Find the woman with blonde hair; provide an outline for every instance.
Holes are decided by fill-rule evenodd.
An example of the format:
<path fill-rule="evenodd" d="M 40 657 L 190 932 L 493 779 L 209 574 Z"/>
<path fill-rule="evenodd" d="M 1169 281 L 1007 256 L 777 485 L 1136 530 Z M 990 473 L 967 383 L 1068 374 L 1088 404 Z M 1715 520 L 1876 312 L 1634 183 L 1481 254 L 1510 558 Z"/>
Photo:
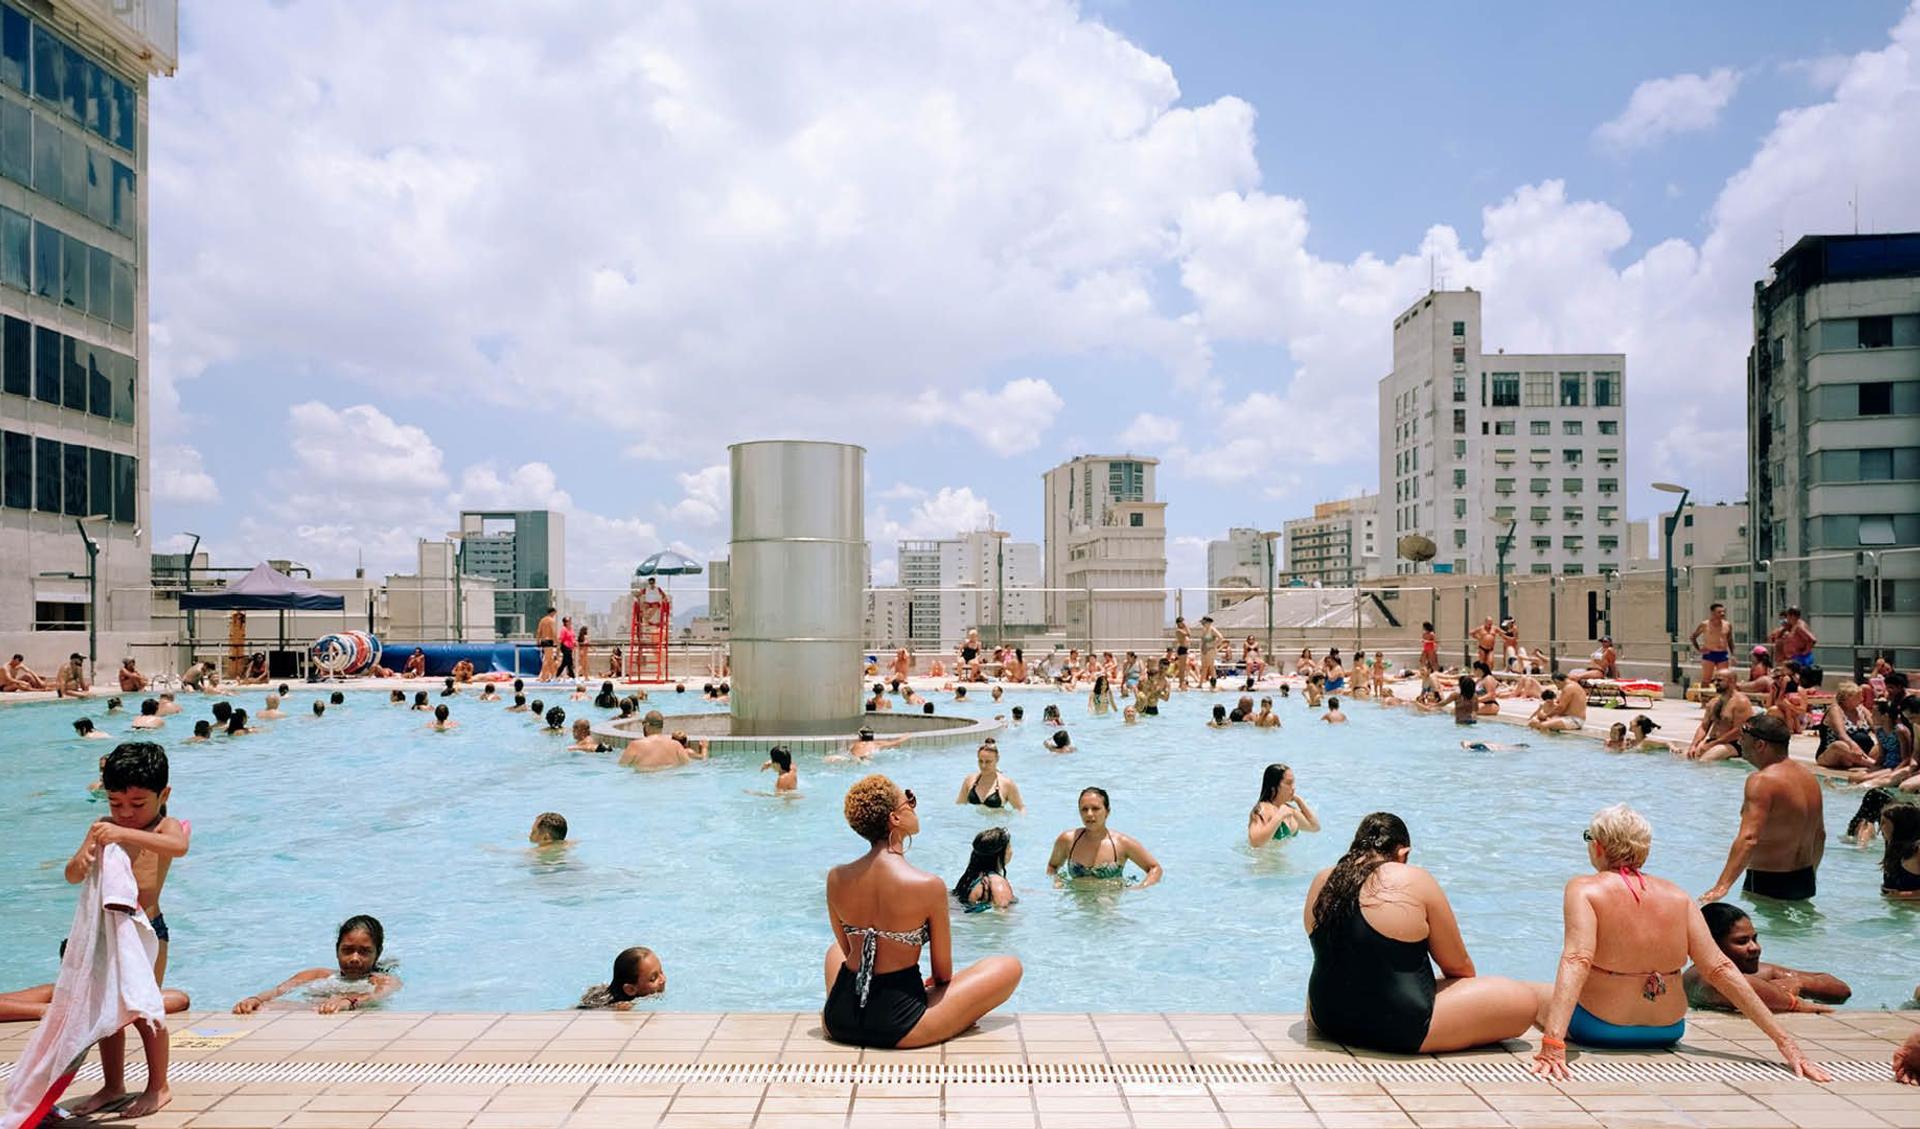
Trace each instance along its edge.
<path fill-rule="evenodd" d="M 1593 872 L 1570 879 L 1564 894 L 1565 940 L 1558 975 L 1543 1013 L 1541 1045 L 1531 1067 L 1537 1075 L 1567 1079 L 1566 1041 L 1597 1048 L 1651 1048 L 1672 1046 L 1684 1035 L 1687 1000 L 1680 975 L 1690 959 L 1720 994 L 1772 1039 L 1794 1073 L 1818 1082 L 1830 1081 L 1828 1073 L 1807 1058 L 1714 940 L 1697 902 L 1674 883 L 1642 873 L 1651 846 L 1652 828 L 1645 818 L 1623 804 L 1598 811 L 1583 834 Z"/>
<path fill-rule="evenodd" d="M 822 1014 L 823 1029 L 833 1041 L 862 1047 L 922 1047 L 941 1043 L 963 1032 L 1010 997 L 1023 974 L 1019 960 L 1010 956 L 992 956 L 956 973 L 951 957 L 950 899 L 944 880 L 910 865 L 903 856 L 908 842 L 919 829 L 916 797 L 883 775 L 873 774 L 855 783 L 847 793 L 843 810 L 850 827 L 869 843 L 865 855 L 828 871 L 825 896 L 835 935 L 824 960 L 828 994 Z M 923 981 L 919 966 L 921 948 L 930 949 L 932 975 Z"/>

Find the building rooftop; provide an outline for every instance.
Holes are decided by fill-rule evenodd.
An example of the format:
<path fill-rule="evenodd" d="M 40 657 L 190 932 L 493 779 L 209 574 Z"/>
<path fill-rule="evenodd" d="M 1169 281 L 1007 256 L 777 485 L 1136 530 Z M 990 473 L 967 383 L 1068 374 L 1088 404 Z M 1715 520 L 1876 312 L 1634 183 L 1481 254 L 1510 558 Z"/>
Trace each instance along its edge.
<path fill-rule="evenodd" d="M 1804 236 L 1773 263 L 1769 278 L 1755 285 L 1769 306 L 1785 293 L 1828 282 L 1876 278 L 1920 277 L 1920 232 Z"/>

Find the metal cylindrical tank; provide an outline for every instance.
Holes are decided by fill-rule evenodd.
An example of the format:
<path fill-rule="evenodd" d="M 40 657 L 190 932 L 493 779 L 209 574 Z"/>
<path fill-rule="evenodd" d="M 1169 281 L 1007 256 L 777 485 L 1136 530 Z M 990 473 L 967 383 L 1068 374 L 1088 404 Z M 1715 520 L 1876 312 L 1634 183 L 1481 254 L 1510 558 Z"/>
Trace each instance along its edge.
<path fill-rule="evenodd" d="M 863 718 L 861 650 L 864 615 L 865 551 L 863 504 L 864 447 L 811 441 L 759 441 L 731 445 L 732 536 L 729 586 L 733 732 L 737 735 L 811 735 L 852 733 Z"/>

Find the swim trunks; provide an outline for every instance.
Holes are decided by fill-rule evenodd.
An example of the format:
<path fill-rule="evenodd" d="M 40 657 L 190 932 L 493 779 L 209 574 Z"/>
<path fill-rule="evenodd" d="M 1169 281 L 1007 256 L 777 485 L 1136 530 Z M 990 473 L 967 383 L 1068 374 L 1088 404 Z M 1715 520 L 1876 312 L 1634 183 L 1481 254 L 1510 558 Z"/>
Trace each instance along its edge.
<path fill-rule="evenodd" d="M 1746 871 L 1742 890 L 1754 895 L 1783 900 L 1806 900 L 1815 896 L 1816 874 L 1814 866 L 1788 872 L 1770 872 L 1751 869 Z"/>
<path fill-rule="evenodd" d="M 1722 664 L 1730 662 L 1730 652 L 1723 650 L 1703 651 L 1701 655 L 1702 661 L 1717 664 Z"/>
<path fill-rule="evenodd" d="M 163 914 L 155 914 L 150 919 L 150 925 L 157 939 L 162 942 L 168 942 L 170 938 L 170 932 Z"/>

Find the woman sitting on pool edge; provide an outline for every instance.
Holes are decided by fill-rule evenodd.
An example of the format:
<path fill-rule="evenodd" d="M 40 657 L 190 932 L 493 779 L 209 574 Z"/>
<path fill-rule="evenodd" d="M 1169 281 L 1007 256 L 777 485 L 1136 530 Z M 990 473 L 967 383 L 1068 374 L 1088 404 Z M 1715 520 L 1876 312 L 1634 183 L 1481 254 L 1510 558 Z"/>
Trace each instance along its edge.
<path fill-rule="evenodd" d="M 1429 872 L 1407 863 L 1411 838 L 1403 821 L 1393 813 L 1375 812 L 1362 819 L 1348 851 L 1334 866 L 1317 874 L 1309 886 L 1303 914 L 1314 958 L 1308 986 L 1309 1021 L 1314 1027 L 1342 1043 L 1399 1054 L 1454 1051 L 1516 1038 L 1532 1027 L 1546 988 L 1507 978 L 1477 976 L 1447 897 Z M 1435 963 L 1443 976 L 1433 977 Z"/>
<path fill-rule="evenodd" d="M 1621 803 L 1598 812 L 1582 835 L 1593 872 L 1570 879 L 1564 895 L 1565 939 L 1559 971 L 1541 1016 L 1542 1037 L 1531 1067 L 1537 1075 L 1567 1079 L 1566 1041 L 1599 1048 L 1661 1048 L 1673 1046 L 1683 1036 L 1688 1002 L 1681 976 L 1689 958 L 1718 993 L 1774 1040 L 1790 1070 L 1817 1083 L 1831 1080 L 1822 1068 L 1810 1062 L 1714 940 L 1700 908 L 1691 895 L 1671 882 L 1641 872 L 1651 847 L 1652 830 L 1645 818 Z"/>
<path fill-rule="evenodd" d="M 1125 879 L 1125 864 L 1130 861 L 1146 873 L 1136 886 L 1143 889 L 1156 883 L 1165 875 L 1162 866 L 1138 841 L 1129 836 L 1111 831 L 1106 825 L 1111 809 L 1108 793 L 1100 787 L 1087 787 L 1079 794 L 1079 811 L 1083 824 L 1080 829 L 1062 832 L 1056 840 L 1046 871 L 1058 886 L 1070 880 L 1091 879 L 1115 882 Z M 1090 842 L 1090 849 L 1082 853 L 1082 839 Z"/>
<path fill-rule="evenodd" d="M 1249 813 L 1247 831 L 1249 845 L 1256 848 L 1275 842 L 1281 842 L 1300 834 L 1320 831 L 1320 824 L 1313 812 L 1295 790 L 1294 772 L 1284 763 L 1271 763 L 1264 771 L 1259 799 Z"/>
<path fill-rule="evenodd" d="M 978 771 L 968 775 L 963 781 L 955 804 L 969 804 L 992 808 L 1009 807 L 1024 814 L 1025 808 L 1018 786 L 998 769 L 1000 756 L 996 741 L 990 738 L 981 744 L 977 752 Z"/>
<path fill-rule="evenodd" d="M 994 908 L 1004 909 L 1017 900 L 1006 874 L 1011 856 L 1011 841 L 1009 832 L 1003 827 L 992 827 L 978 833 L 973 840 L 969 862 L 960 879 L 953 888 L 953 894 L 967 912 L 976 912 Z"/>
<path fill-rule="evenodd" d="M 904 859 L 905 844 L 919 828 L 914 796 L 876 773 L 856 782 L 847 793 L 843 809 L 849 826 L 869 844 L 864 856 L 827 872 L 826 901 L 834 932 L 824 963 L 828 993 L 821 1019 L 828 1038 L 852 1046 L 913 1048 L 934 1045 L 956 1037 L 1010 997 L 1023 973 L 1017 957 L 993 955 L 957 972 L 952 965 L 949 891 L 939 878 L 914 867 Z M 918 964 L 921 948 L 929 949 L 932 976 L 923 981 Z"/>
<path fill-rule="evenodd" d="M 383 1000 L 401 988 L 401 983 L 381 960 L 385 933 L 379 921 L 368 914 L 348 918 L 338 929 L 336 944 L 337 970 L 321 968 L 303 970 L 269 991 L 244 998 L 233 1007 L 233 1014 L 246 1015 L 258 1011 L 264 1004 L 304 986 L 308 997 L 319 1000 L 315 1009 L 319 1014 L 332 1014 L 342 1009 L 353 1010 Z"/>

